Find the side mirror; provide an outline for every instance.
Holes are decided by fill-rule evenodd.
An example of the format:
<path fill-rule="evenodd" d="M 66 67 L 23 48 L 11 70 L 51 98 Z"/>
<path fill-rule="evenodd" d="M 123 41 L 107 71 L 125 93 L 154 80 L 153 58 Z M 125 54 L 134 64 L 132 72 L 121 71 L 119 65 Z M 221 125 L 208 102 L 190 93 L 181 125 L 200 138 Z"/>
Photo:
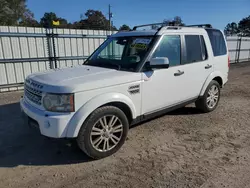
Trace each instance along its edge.
<path fill-rule="evenodd" d="M 152 58 L 150 62 L 150 67 L 153 68 L 169 68 L 169 59 L 166 57 L 159 57 L 155 58 Z"/>

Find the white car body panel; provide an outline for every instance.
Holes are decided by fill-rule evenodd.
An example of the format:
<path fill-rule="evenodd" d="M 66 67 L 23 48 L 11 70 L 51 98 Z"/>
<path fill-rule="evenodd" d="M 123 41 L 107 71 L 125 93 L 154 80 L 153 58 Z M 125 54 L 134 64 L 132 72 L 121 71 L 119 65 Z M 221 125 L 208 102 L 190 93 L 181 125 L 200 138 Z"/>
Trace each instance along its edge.
<path fill-rule="evenodd" d="M 121 102 L 127 105 L 131 110 L 133 118 L 135 118 L 141 114 L 141 95 L 133 95 L 129 94 L 129 86 L 138 85 L 141 87 L 141 73 L 135 73 L 125 72 L 95 67 L 85 66 L 81 66 L 76 68 L 71 68 L 62 69 L 57 72 L 55 71 L 49 71 L 48 75 L 44 72 L 31 76 L 27 78 L 38 82 L 44 84 L 43 91 L 55 93 L 71 93 L 75 92 L 75 112 L 65 115 L 65 119 L 62 125 L 52 124 L 59 120 L 50 119 L 55 113 L 40 110 L 27 104 L 23 98 L 20 102 L 24 112 L 39 123 L 41 134 L 51 137 L 76 137 L 81 126 L 84 121 L 94 109 L 111 102 Z M 83 74 L 78 77 L 70 74 L 75 70 L 79 70 L 85 71 L 89 69 L 86 75 Z M 46 122 L 50 121 L 51 126 L 48 129 Z M 70 80 L 74 81 L 69 85 Z M 46 82 L 52 85 L 45 84 Z M 70 73 L 66 75 L 67 72 L 71 72 Z M 44 117 L 46 113 L 48 116 Z M 80 87 L 82 91 L 79 91 Z"/>
<path fill-rule="evenodd" d="M 29 76 L 27 78 L 38 82 L 45 85 L 44 86 L 43 90 L 47 92 L 56 93 L 74 93 L 86 91 L 95 89 L 99 89 L 111 86 L 138 81 L 138 73 L 134 73 L 122 71 L 118 71 L 114 69 L 110 69 L 91 66 L 81 65 L 82 66 L 70 67 L 61 69 L 57 69 L 36 73 Z"/>
<path fill-rule="evenodd" d="M 172 67 L 168 69 L 161 69 L 144 73 L 143 76 L 143 80 L 144 80 L 142 88 L 142 113 L 149 113 L 165 107 L 170 106 L 181 101 L 183 97 L 182 93 L 185 92 L 183 87 L 178 87 L 175 86 L 177 85 L 181 85 L 183 86 L 182 83 L 184 81 L 182 76 L 176 77 L 175 78 L 174 73 L 178 71 L 180 67 Z M 155 99 L 153 100 L 147 100 L 149 99 Z"/>
<path fill-rule="evenodd" d="M 22 112 L 23 112 L 31 118 L 37 121 L 37 122 L 39 126 L 40 133 L 45 136 L 55 138 L 62 138 L 66 137 L 67 127 L 68 123 L 72 117 L 74 113 L 57 113 L 49 112 L 35 108 L 35 107 L 28 103 L 23 99 L 20 100 L 20 105 Z"/>

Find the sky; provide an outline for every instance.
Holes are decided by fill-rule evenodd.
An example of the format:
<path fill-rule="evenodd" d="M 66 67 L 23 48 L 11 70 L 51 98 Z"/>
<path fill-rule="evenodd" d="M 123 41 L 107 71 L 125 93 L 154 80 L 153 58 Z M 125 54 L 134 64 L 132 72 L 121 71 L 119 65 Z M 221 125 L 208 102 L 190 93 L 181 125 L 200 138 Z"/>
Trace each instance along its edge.
<path fill-rule="evenodd" d="M 109 1 L 103 0 L 27 0 L 27 6 L 34 14 L 36 19 L 39 20 L 45 12 L 55 12 L 58 16 L 66 19 L 71 22 L 80 20 L 80 15 L 85 13 L 88 9 L 101 10 L 105 16 L 108 17 L 108 5 L 111 4 L 111 11 L 114 15 L 112 19 L 115 26 L 119 28 L 121 25 L 126 24 L 130 26 L 159 22 L 161 22 L 165 19 L 172 19 L 176 16 L 180 16 L 185 24 L 212 24 L 213 28 L 224 29 L 227 23 L 234 22 L 238 23 L 241 19 L 250 15 L 250 0 L 170 0 L 107 0 Z"/>

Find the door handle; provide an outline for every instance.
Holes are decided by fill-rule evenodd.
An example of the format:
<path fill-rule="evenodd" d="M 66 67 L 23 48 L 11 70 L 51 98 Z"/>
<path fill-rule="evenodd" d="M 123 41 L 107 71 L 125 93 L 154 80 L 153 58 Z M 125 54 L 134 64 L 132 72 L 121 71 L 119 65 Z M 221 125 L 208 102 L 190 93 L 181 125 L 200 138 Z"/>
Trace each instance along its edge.
<path fill-rule="evenodd" d="M 209 65 L 205 66 L 205 69 L 208 69 L 212 67 L 212 65 L 207 64 Z"/>
<path fill-rule="evenodd" d="M 179 70 L 178 72 L 174 73 L 174 76 L 179 76 L 185 73 L 183 72 L 185 71 L 181 71 Z"/>

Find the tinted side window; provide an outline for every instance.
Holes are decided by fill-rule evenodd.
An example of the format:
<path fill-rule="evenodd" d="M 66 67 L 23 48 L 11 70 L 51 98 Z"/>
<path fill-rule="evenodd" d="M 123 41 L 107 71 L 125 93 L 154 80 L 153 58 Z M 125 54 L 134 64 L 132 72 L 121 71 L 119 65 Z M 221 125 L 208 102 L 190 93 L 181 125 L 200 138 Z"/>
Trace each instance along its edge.
<path fill-rule="evenodd" d="M 204 38 L 201 34 L 200 38 L 201 42 L 200 40 L 201 44 L 202 56 L 202 60 L 206 60 L 208 57 L 207 50 Z"/>
<path fill-rule="evenodd" d="M 173 66 L 180 65 L 181 59 L 181 43 L 180 36 L 168 35 L 170 36 L 164 36 L 161 41 L 154 53 L 152 57 L 152 58 L 163 57 L 167 57 L 169 60 L 169 66 Z"/>
<path fill-rule="evenodd" d="M 211 43 L 214 56 L 216 56 L 225 55 L 227 52 L 225 41 L 223 36 L 221 32 L 222 31 L 210 29 L 206 29 L 207 32 Z"/>
<path fill-rule="evenodd" d="M 185 63 L 187 64 L 188 63 L 198 62 L 203 60 L 202 54 L 202 50 L 201 46 L 200 37 L 199 35 L 185 35 L 186 49 L 186 59 Z"/>

